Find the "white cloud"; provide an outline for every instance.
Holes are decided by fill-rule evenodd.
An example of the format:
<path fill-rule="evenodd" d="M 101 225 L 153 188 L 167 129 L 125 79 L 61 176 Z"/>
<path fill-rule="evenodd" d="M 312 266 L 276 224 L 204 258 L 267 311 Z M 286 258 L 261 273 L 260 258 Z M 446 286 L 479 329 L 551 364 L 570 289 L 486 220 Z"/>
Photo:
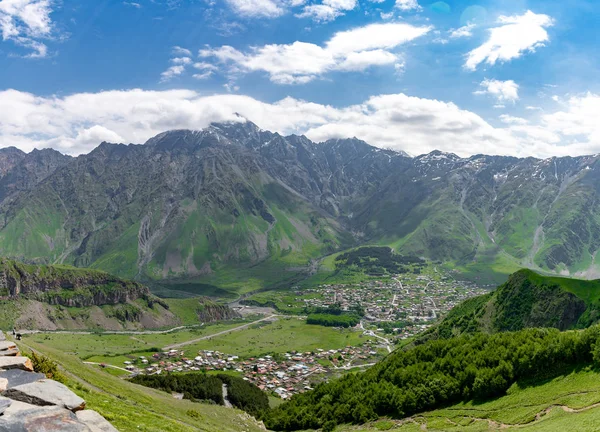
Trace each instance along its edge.
<path fill-rule="evenodd" d="M 198 80 L 201 80 L 206 79 L 213 75 L 213 71 L 209 71 L 211 70 L 200 73 L 194 74 L 193 73 L 192 77 Z"/>
<path fill-rule="evenodd" d="M 192 59 L 189 57 L 174 57 L 169 60 L 173 64 L 168 69 L 161 73 L 161 77 L 160 82 L 162 83 L 167 82 L 178 76 L 182 75 L 185 71 L 187 66 L 192 63 Z M 174 51 L 184 54 L 190 50 L 183 49 L 179 47 L 175 47 Z"/>
<path fill-rule="evenodd" d="M 192 52 L 188 49 L 178 46 L 174 46 L 172 49 L 172 53 L 177 56 L 191 57 L 192 56 Z"/>
<path fill-rule="evenodd" d="M 273 82 L 281 84 L 299 84 L 308 82 L 328 72 L 338 70 L 363 70 L 371 66 L 391 65 L 397 62 L 400 56 L 392 50 L 429 32 L 432 27 L 417 27 L 402 23 L 387 23 L 385 24 L 374 24 L 336 33 L 324 46 L 297 41 L 291 44 L 278 45 L 274 44 L 253 48 L 249 53 L 244 53 L 230 46 L 225 46 L 200 50 L 199 55 L 206 58 L 213 58 L 227 67 L 230 75 L 235 76 L 245 72 L 265 71 Z"/>
<path fill-rule="evenodd" d="M 360 104 L 338 107 L 319 104 L 288 97 L 273 103 L 266 103 L 246 96 L 231 94 L 205 96 L 191 90 L 148 91 L 133 89 L 129 90 L 42 97 L 14 90 L 0 91 L 0 148 L 13 145 L 27 151 L 36 148 L 51 147 L 72 154 L 89 152 L 102 141 L 143 143 L 149 138 L 166 130 L 184 128 L 199 129 L 214 121 L 235 120 L 236 112 L 253 121 L 263 128 L 285 134 L 304 134 L 315 141 L 355 136 L 379 147 L 403 150 L 413 154 L 422 153 L 437 149 L 454 152 L 463 156 L 480 153 L 543 157 L 600 153 L 600 124 L 597 120 L 597 113 L 600 109 L 600 95 L 589 93 L 565 99 L 559 110 L 541 116 L 535 121 L 503 114 L 500 119 L 505 126 L 494 127 L 475 113 L 462 109 L 453 103 L 398 94 L 372 96 Z M 238 91 L 232 85 L 229 90 Z"/>
<path fill-rule="evenodd" d="M 475 25 L 473 24 L 468 24 L 464 26 L 450 31 L 449 37 L 453 39 L 460 38 L 465 38 L 472 37 L 473 35 L 472 31 L 475 27 Z"/>
<path fill-rule="evenodd" d="M 139 9 L 142 7 L 140 3 L 124 1 L 123 4 Z"/>
<path fill-rule="evenodd" d="M 506 124 L 517 125 L 523 125 L 528 124 L 528 120 L 519 117 L 515 117 L 510 115 L 504 114 L 503 114 L 499 116 L 500 121 Z"/>
<path fill-rule="evenodd" d="M 395 7 L 403 11 L 417 10 L 418 11 L 422 9 L 417 0 L 396 0 L 395 5 Z"/>
<path fill-rule="evenodd" d="M 183 74 L 185 70 L 185 66 L 181 65 L 173 65 L 163 72 L 161 74 L 161 78 L 160 82 L 165 82 L 169 81 L 175 77 Z"/>
<path fill-rule="evenodd" d="M 473 92 L 478 95 L 484 94 L 488 94 L 496 97 L 498 101 L 509 101 L 514 102 L 519 99 L 518 91 L 520 86 L 513 81 L 514 80 L 501 81 L 493 79 L 486 79 L 479 84 L 484 89 Z"/>
<path fill-rule="evenodd" d="M 285 12 L 285 8 L 283 2 L 279 0 L 226 0 L 226 1 L 234 12 L 242 16 L 249 17 L 257 17 L 272 18 L 282 16 Z"/>
<path fill-rule="evenodd" d="M 498 19 L 499 26 L 491 29 L 488 40 L 482 45 L 468 53 L 465 68 L 476 71 L 477 66 L 484 62 L 493 66 L 498 61 L 504 62 L 521 57 L 526 52 L 532 52 L 541 47 L 550 39 L 546 28 L 553 25 L 553 19 L 547 15 L 541 14 L 536 14 L 528 10 L 524 15 L 502 16 Z"/>
<path fill-rule="evenodd" d="M 216 71 L 217 69 L 217 67 L 212 64 L 205 62 L 197 62 L 193 64 L 193 66 L 194 68 L 202 71 L 210 70 L 211 71 Z"/>
<path fill-rule="evenodd" d="M 393 18 L 394 17 L 394 13 L 395 12 L 391 11 L 387 13 L 381 12 L 380 15 L 381 19 L 384 20 L 388 20 Z"/>
<path fill-rule="evenodd" d="M 191 63 L 192 62 L 191 58 L 187 57 L 176 57 L 169 60 L 174 64 L 187 65 Z"/>
<path fill-rule="evenodd" d="M 10 41 L 15 44 L 32 50 L 32 52 L 25 57 L 36 58 L 46 57 L 48 53 L 47 46 L 41 40 L 50 38 L 53 31 L 53 24 L 50 16 L 52 12 L 52 4 L 50 0 L 2 0 L 0 3 L 0 32 L 3 41 Z"/>
<path fill-rule="evenodd" d="M 338 108 L 289 98 L 273 103 L 265 103 L 246 96 L 228 95 L 203 96 L 193 91 L 177 90 L 159 92 L 135 90 L 77 94 L 63 97 L 41 97 L 13 90 L 0 92 L 0 146 L 16 145 L 27 150 L 49 146 L 74 154 L 88 152 L 102 140 L 140 143 L 165 130 L 181 128 L 203 128 L 213 121 L 234 120 L 236 111 L 264 128 L 286 134 L 302 133 L 317 141 L 339 137 L 357 136 L 375 145 L 416 152 L 432 150 L 437 147 L 467 155 L 473 150 L 491 152 L 501 147 L 505 151 L 511 150 L 510 145 L 503 145 L 507 138 L 502 130 L 495 129 L 475 114 L 460 109 L 451 103 L 412 97 L 402 94 L 374 96 L 360 104 Z"/>
<path fill-rule="evenodd" d="M 322 0 L 322 3 L 318 4 L 313 4 L 305 6 L 302 12 L 296 15 L 298 18 L 311 18 L 315 21 L 320 22 L 327 22 L 335 20 L 338 17 L 344 15 L 346 11 L 352 10 L 357 6 L 358 2 L 357 0 Z"/>

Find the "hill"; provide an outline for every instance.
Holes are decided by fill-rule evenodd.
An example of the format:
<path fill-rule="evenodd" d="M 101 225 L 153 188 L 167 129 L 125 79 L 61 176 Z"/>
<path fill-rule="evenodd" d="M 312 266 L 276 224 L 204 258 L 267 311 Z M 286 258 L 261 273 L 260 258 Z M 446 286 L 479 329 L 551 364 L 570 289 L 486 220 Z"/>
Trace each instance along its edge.
<path fill-rule="evenodd" d="M 120 432 L 139 431 L 163 431 L 184 432 L 195 430 L 207 432 L 236 432 L 240 431 L 257 432 L 266 430 L 262 425 L 243 411 L 216 405 L 176 399 L 169 393 L 141 386 L 112 375 L 107 370 L 94 365 L 85 364 L 70 353 L 32 342 L 26 339 L 18 343 L 22 352 L 34 350 L 47 356 L 57 362 L 65 376 L 65 384 L 74 392 L 86 400 L 87 408 L 97 411 L 114 425 Z"/>
<path fill-rule="evenodd" d="M 535 327 L 549 327 L 561 330 L 587 327 L 597 322 L 600 317 L 600 280 L 588 281 L 566 278 L 542 276 L 530 270 L 524 269 L 511 275 L 507 281 L 490 294 L 470 299 L 455 308 L 436 326 L 419 337 L 419 341 L 435 338 L 448 338 L 462 333 L 512 331 Z"/>
<path fill-rule="evenodd" d="M 30 265 L 6 259 L 0 259 L 0 321 L 4 328 L 18 327 L 20 329 L 52 330 L 64 328 L 97 328 L 110 329 L 162 327 L 179 323 L 179 319 L 168 310 L 169 306 L 162 300 L 151 294 L 149 288 L 137 282 L 122 279 L 101 271 L 54 265 Z"/>
<path fill-rule="evenodd" d="M 361 374 L 349 374 L 342 378 L 318 385 L 314 390 L 296 396 L 265 414 L 265 425 L 270 429 L 287 431 L 322 428 L 331 432 L 338 424 L 363 424 L 383 417 L 401 419 L 420 413 L 461 403 L 468 406 L 480 405 L 505 395 L 511 388 L 536 385 L 577 368 L 591 367 L 600 361 L 599 341 L 600 327 L 596 326 L 585 330 L 572 332 L 561 332 L 555 329 L 527 329 L 516 332 L 503 332 L 490 335 L 482 333 L 432 341 L 415 347 L 395 351 L 384 360 Z M 531 413 L 538 407 L 527 407 Z"/>
<path fill-rule="evenodd" d="M 200 131 L 179 130 L 162 133 L 142 145 L 101 143 L 92 153 L 71 158 L 49 150 L 25 154 L 15 149 L 0 149 L 0 254 L 27 262 L 97 268 L 123 277 L 140 279 L 158 289 L 207 291 L 210 286 L 232 292 L 249 291 L 294 278 L 296 273 L 313 273 L 316 260 L 326 254 L 361 245 L 390 245 L 397 253 L 443 261 L 461 269 L 465 275 L 491 283 L 522 267 L 586 277 L 598 274 L 597 252 L 600 248 L 599 198 L 596 186 L 600 173 L 599 156 L 534 159 L 478 155 L 466 158 L 438 151 L 412 158 L 400 153 L 379 149 L 355 138 L 315 143 L 302 136 L 284 136 L 264 130 L 241 118 L 239 122 L 214 124 Z"/>

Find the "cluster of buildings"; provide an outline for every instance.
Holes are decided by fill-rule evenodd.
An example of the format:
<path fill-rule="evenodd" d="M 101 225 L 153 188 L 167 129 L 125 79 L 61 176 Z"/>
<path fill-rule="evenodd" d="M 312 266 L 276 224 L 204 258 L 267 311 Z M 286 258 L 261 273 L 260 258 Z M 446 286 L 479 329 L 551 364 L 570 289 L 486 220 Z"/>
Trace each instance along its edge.
<path fill-rule="evenodd" d="M 242 360 L 238 356 L 225 354 L 218 351 L 201 350 L 194 359 L 186 358 L 183 351 L 172 350 L 154 354 L 151 358 L 142 356 L 125 362 L 126 369 L 135 374 L 160 374 L 164 372 L 221 371 L 233 371 L 243 375 L 244 379 L 253 383 L 266 392 L 273 392 L 284 400 L 295 394 L 309 390 L 314 383 L 322 381 L 337 370 L 345 370 L 373 363 L 378 359 L 380 354 L 375 348 L 376 342 L 367 341 L 360 347 L 347 347 L 342 349 L 330 350 L 318 349 L 313 352 L 292 352 Z"/>
<path fill-rule="evenodd" d="M 304 297 L 305 306 L 325 308 L 338 304 L 345 312 L 360 307 L 365 313 L 365 325 L 371 324 L 376 327 L 378 323 L 404 323 L 393 330 L 402 338 L 411 337 L 430 327 L 436 319 L 466 299 L 488 292 L 473 284 L 456 281 L 450 277 L 436 272 L 432 275 L 407 273 L 397 275 L 386 281 L 375 280 L 352 284 L 342 284 L 322 285 L 314 289 L 296 290 L 295 295 Z"/>
<path fill-rule="evenodd" d="M 468 298 L 486 293 L 484 289 L 471 284 L 460 283 L 448 276 L 437 272 L 430 274 L 418 274 L 408 273 L 396 275 L 387 280 L 371 281 L 346 285 L 322 285 L 314 289 L 295 289 L 296 297 L 302 298 L 306 307 L 328 308 L 335 305 L 346 311 L 361 309 L 365 317 L 357 327 L 364 335 L 372 337 L 360 346 L 333 350 L 318 349 L 310 352 L 291 352 L 244 359 L 217 351 L 200 350 L 194 358 L 186 358 L 184 351 L 172 350 L 154 353 L 149 359 L 143 356 L 125 362 L 126 369 L 134 373 L 155 374 L 166 372 L 210 371 L 234 371 L 263 390 L 285 399 L 310 389 L 318 382 L 326 380 L 333 375 L 352 368 L 371 365 L 381 358 L 381 346 L 385 347 L 388 352 L 392 351 L 393 339 L 404 339 L 414 336 L 430 327 L 438 317 Z"/>

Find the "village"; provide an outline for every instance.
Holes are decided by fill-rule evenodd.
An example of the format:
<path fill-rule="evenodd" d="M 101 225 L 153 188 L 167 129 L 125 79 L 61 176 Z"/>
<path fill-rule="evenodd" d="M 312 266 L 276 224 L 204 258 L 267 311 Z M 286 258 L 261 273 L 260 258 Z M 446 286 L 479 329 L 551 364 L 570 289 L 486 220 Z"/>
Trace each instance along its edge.
<path fill-rule="evenodd" d="M 436 320 L 465 299 L 486 293 L 486 290 L 475 285 L 456 281 L 450 275 L 436 272 L 421 274 L 408 273 L 395 275 L 386 280 L 373 280 L 350 284 L 326 284 L 310 289 L 293 288 L 292 292 L 303 305 L 305 310 L 329 308 L 334 306 L 349 312 L 360 309 L 365 316 L 352 331 L 359 332 L 366 338 L 359 346 L 347 346 L 341 349 L 329 349 L 325 347 L 306 352 L 293 351 L 243 358 L 235 354 L 205 349 L 193 354 L 185 351 L 174 349 L 154 353 L 150 356 L 131 357 L 125 363 L 125 369 L 133 374 L 153 374 L 187 372 L 221 372 L 238 374 L 264 391 L 284 399 L 311 389 L 317 384 L 352 369 L 371 366 L 392 351 L 395 343 L 413 337 L 429 328 Z"/>
<path fill-rule="evenodd" d="M 333 375 L 352 369 L 370 366 L 384 356 L 379 343 L 368 340 L 360 347 L 348 347 L 335 350 L 318 349 L 312 352 L 292 352 L 242 360 L 237 356 L 209 350 L 201 350 L 194 359 L 185 358 L 185 351 L 173 350 L 155 353 L 151 357 L 141 356 L 125 362 L 125 369 L 134 374 L 155 374 L 181 372 L 227 372 L 242 375 L 244 380 L 251 382 L 264 391 L 273 393 L 282 399 L 286 399 L 297 393 L 309 390 L 317 383 L 327 380 Z"/>
<path fill-rule="evenodd" d="M 458 282 L 448 275 L 436 272 L 432 274 L 416 274 L 408 273 L 395 275 L 387 281 L 370 281 L 353 284 L 323 285 L 313 289 L 295 290 L 294 295 L 303 296 L 306 308 L 325 308 L 337 305 L 344 311 L 351 311 L 361 307 L 365 314 L 362 326 L 378 332 L 394 333 L 399 339 L 410 338 L 430 327 L 438 318 L 466 299 L 487 293 L 488 291 L 472 283 Z M 395 323 L 399 326 L 381 328 L 381 324 Z"/>

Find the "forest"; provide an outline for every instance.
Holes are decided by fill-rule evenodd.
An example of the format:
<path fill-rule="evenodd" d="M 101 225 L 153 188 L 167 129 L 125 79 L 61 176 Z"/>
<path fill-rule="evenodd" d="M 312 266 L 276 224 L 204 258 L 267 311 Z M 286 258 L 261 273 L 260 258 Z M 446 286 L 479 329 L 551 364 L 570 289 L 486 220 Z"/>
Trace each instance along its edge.
<path fill-rule="evenodd" d="M 432 340 L 418 346 L 394 352 L 383 361 L 362 374 L 349 374 L 340 379 L 318 385 L 313 391 L 294 396 L 290 401 L 264 413 L 263 419 L 267 428 L 279 431 L 288 431 L 323 428 L 331 431 L 336 425 L 349 423 L 362 424 L 382 416 L 401 418 L 443 406 L 469 400 L 484 400 L 503 395 L 514 383 L 526 380 L 550 378 L 570 368 L 600 364 L 600 325 L 576 332 L 561 332 L 556 329 L 526 329 L 521 331 L 492 334 L 467 334 L 449 339 Z"/>
<path fill-rule="evenodd" d="M 356 326 L 360 321 L 360 317 L 355 314 L 342 314 L 338 315 L 328 314 L 321 313 L 323 314 L 309 314 L 307 318 L 307 324 L 319 325 L 333 327 L 342 327 L 347 328 Z"/>
<path fill-rule="evenodd" d="M 232 405 L 247 412 L 252 415 L 257 416 L 269 407 L 267 395 L 254 385 L 239 378 L 224 374 L 210 375 L 203 373 L 187 373 L 183 374 L 138 375 L 131 379 L 131 382 L 171 393 L 171 392 L 182 393 L 185 399 L 208 402 L 224 405 L 222 385 L 227 384 L 228 398 Z"/>
<path fill-rule="evenodd" d="M 413 265 L 420 266 L 426 264 L 420 257 L 405 256 L 394 253 L 392 249 L 388 247 L 360 247 L 360 248 L 347 252 L 336 257 L 336 270 L 354 266 L 368 274 L 375 276 L 389 274 L 393 274 L 406 273 L 413 270 L 406 266 Z"/>

